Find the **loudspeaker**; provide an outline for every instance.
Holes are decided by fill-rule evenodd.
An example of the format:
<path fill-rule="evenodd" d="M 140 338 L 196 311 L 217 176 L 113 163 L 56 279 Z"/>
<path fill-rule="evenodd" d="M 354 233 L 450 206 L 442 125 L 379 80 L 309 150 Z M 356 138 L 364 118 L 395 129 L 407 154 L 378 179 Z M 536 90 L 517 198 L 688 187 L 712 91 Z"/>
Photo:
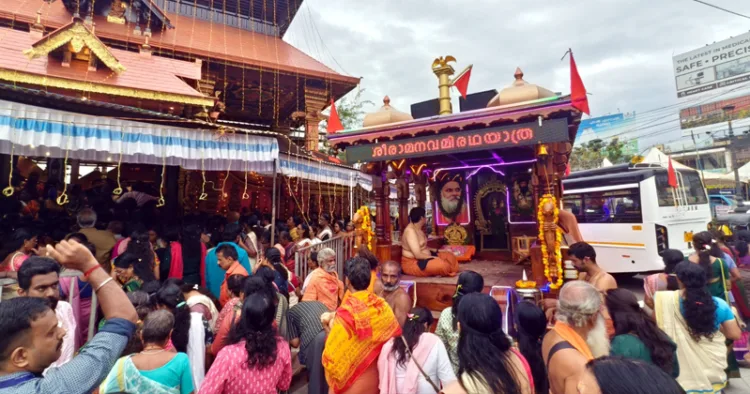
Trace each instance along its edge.
<path fill-rule="evenodd" d="M 426 118 L 439 115 L 439 99 L 432 99 L 424 102 L 416 103 L 411 105 L 411 114 L 414 119 Z"/>
<path fill-rule="evenodd" d="M 494 90 L 490 90 L 471 94 L 468 94 L 466 99 L 459 97 L 460 112 L 464 112 L 479 109 L 486 108 L 490 100 L 498 94 L 497 90 L 492 89 Z"/>

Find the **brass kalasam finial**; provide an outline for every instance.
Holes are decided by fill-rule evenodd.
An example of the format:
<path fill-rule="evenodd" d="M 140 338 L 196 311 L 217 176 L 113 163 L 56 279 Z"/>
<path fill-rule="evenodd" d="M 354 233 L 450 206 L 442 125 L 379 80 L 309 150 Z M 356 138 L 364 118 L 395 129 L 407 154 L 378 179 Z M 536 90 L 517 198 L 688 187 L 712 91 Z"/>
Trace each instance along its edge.
<path fill-rule="evenodd" d="M 386 95 L 383 100 L 384 106 L 390 106 L 390 99 L 388 95 Z"/>
<path fill-rule="evenodd" d="M 517 81 L 519 81 L 523 79 L 524 74 L 520 68 L 521 67 L 517 67 L 516 72 L 515 70 L 514 76 Z"/>

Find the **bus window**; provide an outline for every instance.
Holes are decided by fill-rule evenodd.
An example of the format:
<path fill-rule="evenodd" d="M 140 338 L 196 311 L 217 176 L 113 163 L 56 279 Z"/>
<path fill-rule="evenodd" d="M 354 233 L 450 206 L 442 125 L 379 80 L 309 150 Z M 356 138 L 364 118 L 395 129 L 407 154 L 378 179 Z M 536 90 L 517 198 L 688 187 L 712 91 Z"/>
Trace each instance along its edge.
<path fill-rule="evenodd" d="M 682 178 L 682 185 L 680 191 L 685 193 L 688 205 L 707 204 L 708 200 L 698 172 L 681 172 Z M 667 173 L 655 175 L 659 206 L 675 206 L 673 190 L 668 183 L 668 177 Z"/>
<path fill-rule="evenodd" d="M 584 219 L 583 215 L 582 202 L 582 195 L 578 194 L 573 195 L 565 195 L 563 199 L 563 209 L 568 211 L 575 215 L 580 224 Z"/>
<path fill-rule="evenodd" d="M 639 189 L 630 189 L 628 190 L 619 190 L 615 191 L 586 193 L 584 196 L 584 223 L 642 223 L 642 219 Z"/>

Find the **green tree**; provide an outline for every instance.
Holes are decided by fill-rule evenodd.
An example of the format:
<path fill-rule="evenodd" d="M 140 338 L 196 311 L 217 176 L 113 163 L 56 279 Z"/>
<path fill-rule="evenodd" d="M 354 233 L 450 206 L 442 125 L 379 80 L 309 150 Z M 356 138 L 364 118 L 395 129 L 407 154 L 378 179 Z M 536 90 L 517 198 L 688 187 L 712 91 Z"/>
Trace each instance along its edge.
<path fill-rule="evenodd" d="M 336 102 L 336 108 L 344 130 L 349 130 L 361 127 L 364 117 L 366 113 L 365 106 L 374 105 L 373 101 L 367 100 L 362 100 L 362 94 L 365 89 L 357 89 L 357 91 L 345 96 Z M 330 155 L 339 155 L 339 159 L 344 159 L 340 152 L 334 152 L 326 137 L 321 151 Z M 327 135 L 327 120 L 320 123 L 320 132 Z"/>
<path fill-rule="evenodd" d="M 625 144 L 617 138 L 613 138 L 606 144 L 600 139 L 593 140 L 575 147 L 574 148 L 570 157 L 571 170 L 574 171 L 599 168 L 606 157 L 612 164 L 620 164 L 629 162 L 632 158 L 632 155 L 625 153 L 624 150 Z"/>

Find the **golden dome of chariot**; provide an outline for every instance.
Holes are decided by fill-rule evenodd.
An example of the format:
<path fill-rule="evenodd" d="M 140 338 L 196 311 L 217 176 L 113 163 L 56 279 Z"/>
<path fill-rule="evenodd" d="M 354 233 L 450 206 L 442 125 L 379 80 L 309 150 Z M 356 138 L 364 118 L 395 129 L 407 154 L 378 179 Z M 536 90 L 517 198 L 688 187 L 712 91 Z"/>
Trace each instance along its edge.
<path fill-rule="evenodd" d="M 505 88 L 489 101 L 487 107 L 491 107 L 502 106 L 556 96 L 556 94 L 549 90 L 540 86 L 526 82 L 523 78 L 524 74 L 519 67 L 514 74 L 515 80 L 510 87 Z"/>
<path fill-rule="evenodd" d="M 390 98 L 386 95 L 383 100 L 384 104 L 378 111 L 367 114 L 364 118 L 363 123 L 363 127 L 380 126 L 404 121 L 413 120 L 413 118 L 410 114 L 402 112 L 390 106 Z"/>

